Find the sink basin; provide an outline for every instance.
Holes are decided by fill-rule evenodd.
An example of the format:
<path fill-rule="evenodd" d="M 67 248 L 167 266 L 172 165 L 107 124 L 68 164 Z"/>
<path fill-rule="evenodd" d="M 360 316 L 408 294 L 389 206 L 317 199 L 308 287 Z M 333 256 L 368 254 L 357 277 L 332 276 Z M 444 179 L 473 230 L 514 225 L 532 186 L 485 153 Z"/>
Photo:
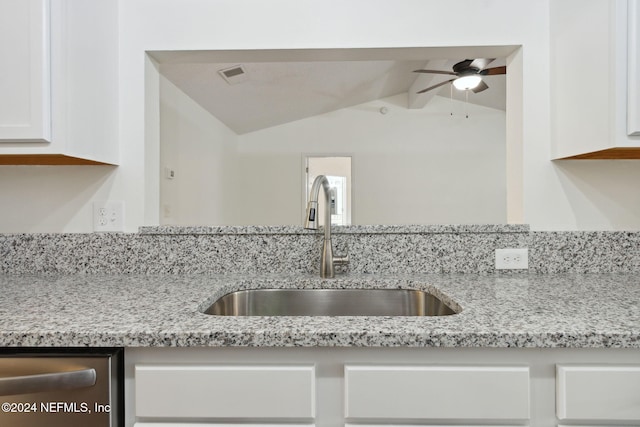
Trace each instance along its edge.
<path fill-rule="evenodd" d="M 457 313 L 432 294 L 419 290 L 393 289 L 254 289 L 233 292 L 223 296 L 217 300 L 205 310 L 205 314 L 229 316 L 438 316 L 455 314 Z"/>

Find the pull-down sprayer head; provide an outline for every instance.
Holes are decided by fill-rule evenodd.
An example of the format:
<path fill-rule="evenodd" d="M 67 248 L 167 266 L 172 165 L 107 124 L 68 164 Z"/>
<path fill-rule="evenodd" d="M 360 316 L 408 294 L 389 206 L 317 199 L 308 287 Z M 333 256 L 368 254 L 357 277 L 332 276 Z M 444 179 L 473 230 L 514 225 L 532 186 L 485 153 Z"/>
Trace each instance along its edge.
<path fill-rule="evenodd" d="M 305 224 L 305 228 L 307 229 L 318 230 L 318 216 L 317 218 L 318 202 L 316 201 L 309 201 L 307 207 Z"/>
<path fill-rule="evenodd" d="M 318 216 L 318 200 L 320 188 L 322 187 L 325 195 L 325 201 L 328 205 L 330 197 L 330 188 L 328 180 L 325 175 L 320 175 L 315 178 L 309 194 L 309 201 L 307 207 L 305 222 L 305 228 L 310 229 L 317 230 L 319 221 Z M 329 221 L 326 221 L 327 216 L 325 213 L 325 227 L 330 226 L 330 212 L 327 210 Z"/>

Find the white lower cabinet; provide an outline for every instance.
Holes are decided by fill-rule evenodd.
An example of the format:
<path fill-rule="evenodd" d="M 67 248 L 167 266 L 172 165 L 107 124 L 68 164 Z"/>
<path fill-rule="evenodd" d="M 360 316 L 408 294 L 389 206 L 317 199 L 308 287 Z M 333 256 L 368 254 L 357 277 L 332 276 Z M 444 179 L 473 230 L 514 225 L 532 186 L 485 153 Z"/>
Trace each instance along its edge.
<path fill-rule="evenodd" d="M 150 422 L 140 422 L 133 425 L 136 427 L 313 427 L 313 424 L 297 424 L 285 423 L 251 424 L 241 423 L 243 424 L 231 423 L 199 423 L 195 424 L 190 422 L 170 422 L 166 423 L 164 422 L 160 423 Z"/>
<path fill-rule="evenodd" d="M 434 427 L 438 426 L 601 427 L 640 426 L 640 349 L 498 349 L 466 348 L 136 348 L 126 350 L 125 365 L 126 427 Z"/>
<path fill-rule="evenodd" d="M 256 426 L 263 422 L 273 427 L 281 421 L 289 421 L 285 425 L 312 425 L 316 414 L 316 390 L 315 369 L 313 365 L 174 365 L 139 364 L 135 366 L 135 414 L 137 418 L 152 421 L 135 423 L 139 427 L 176 427 L 188 425 L 174 420 L 183 420 L 193 427 L 193 422 L 207 421 L 203 426 L 221 427 L 241 422 L 243 427 Z M 485 366 L 432 366 L 348 365 L 344 365 L 344 416 L 346 421 L 359 423 L 374 419 L 378 422 L 430 422 L 436 421 L 459 422 L 524 421 L 529 418 L 529 367 Z"/>
<path fill-rule="evenodd" d="M 221 420 L 241 421 L 260 420 L 306 420 L 310 422 L 315 416 L 315 375 L 313 366 L 233 365 L 137 365 L 135 369 L 135 412 L 137 417 L 150 419 Z"/>
<path fill-rule="evenodd" d="M 631 422 L 635 425 L 640 425 L 640 365 L 557 365 L 556 404 L 557 416 L 559 420 Z"/>
<path fill-rule="evenodd" d="M 432 423 L 436 420 L 457 421 L 472 420 L 476 422 L 497 420 L 502 421 L 524 421 L 530 418 L 529 367 L 481 366 L 361 366 L 347 365 L 345 369 L 345 417 L 351 421 L 373 419 L 377 420 L 426 421 Z"/>

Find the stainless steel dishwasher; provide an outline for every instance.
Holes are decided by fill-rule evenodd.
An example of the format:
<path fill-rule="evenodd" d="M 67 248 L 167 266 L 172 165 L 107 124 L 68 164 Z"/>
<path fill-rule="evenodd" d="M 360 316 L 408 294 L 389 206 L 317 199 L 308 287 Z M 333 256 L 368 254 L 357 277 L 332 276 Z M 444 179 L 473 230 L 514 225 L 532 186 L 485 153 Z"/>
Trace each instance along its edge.
<path fill-rule="evenodd" d="M 0 353 L 0 427 L 44 427 L 67 426 L 118 427 L 124 425 L 123 400 L 123 350 L 118 348 L 64 349 L 41 349 L 1 348 Z"/>

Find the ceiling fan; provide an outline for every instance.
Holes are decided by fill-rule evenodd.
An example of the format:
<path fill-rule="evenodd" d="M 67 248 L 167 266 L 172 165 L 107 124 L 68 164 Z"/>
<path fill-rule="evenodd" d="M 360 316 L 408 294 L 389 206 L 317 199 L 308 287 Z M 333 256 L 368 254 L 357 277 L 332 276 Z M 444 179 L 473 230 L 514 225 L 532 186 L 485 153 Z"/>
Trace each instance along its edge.
<path fill-rule="evenodd" d="M 506 66 L 502 66 L 490 68 L 485 68 L 496 58 L 479 58 L 475 59 L 466 59 L 453 65 L 453 71 L 431 70 L 424 69 L 416 70 L 413 72 L 422 73 L 451 75 L 455 77 L 417 92 L 418 94 L 423 93 L 442 86 L 451 82 L 458 90 L 471 90 L 476 93 L 486 90 L 489 86 L 482 80 L 482 76 L 489 75 L 493 75 L 506 74 Z"/>

